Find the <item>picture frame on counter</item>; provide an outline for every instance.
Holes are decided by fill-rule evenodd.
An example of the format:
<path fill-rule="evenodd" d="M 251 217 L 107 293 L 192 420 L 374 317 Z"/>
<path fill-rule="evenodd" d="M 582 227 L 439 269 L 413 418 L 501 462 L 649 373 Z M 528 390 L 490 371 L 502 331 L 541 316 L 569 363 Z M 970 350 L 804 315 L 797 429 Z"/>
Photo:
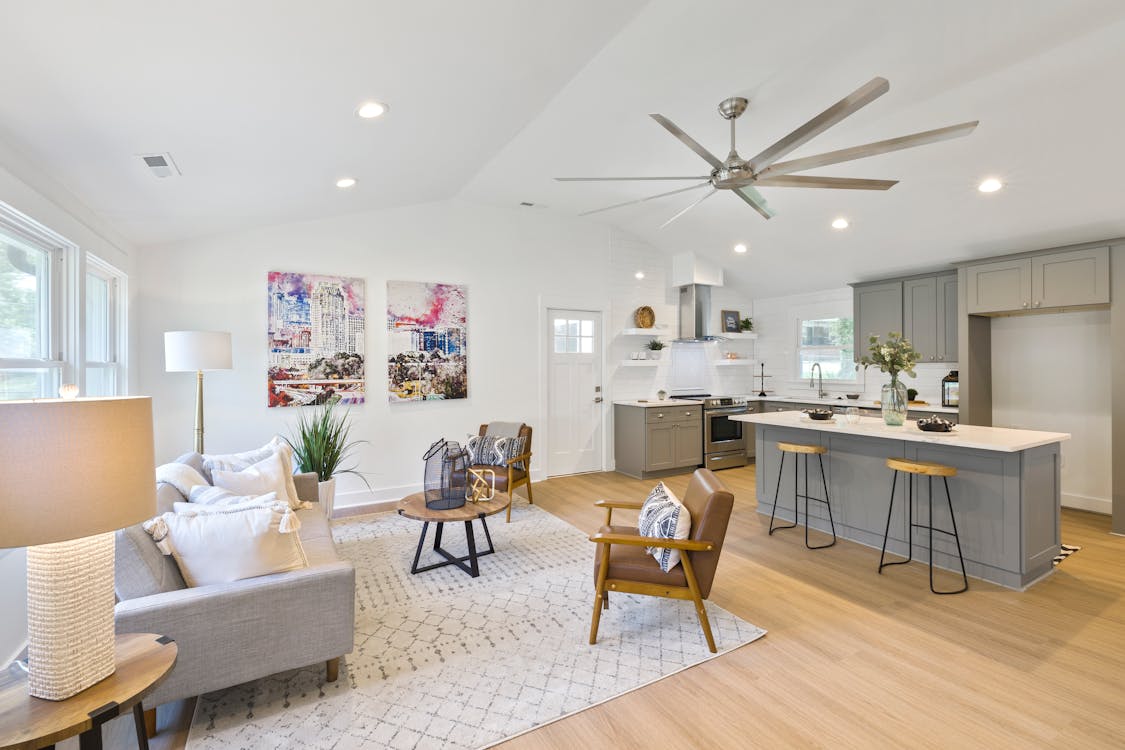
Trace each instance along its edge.
<path fill-rule="evenodd" d="M 722 333 L 739 333 L 741 329 L 741 317 L 739 311 L 729 310 L 721 310 Z"/>

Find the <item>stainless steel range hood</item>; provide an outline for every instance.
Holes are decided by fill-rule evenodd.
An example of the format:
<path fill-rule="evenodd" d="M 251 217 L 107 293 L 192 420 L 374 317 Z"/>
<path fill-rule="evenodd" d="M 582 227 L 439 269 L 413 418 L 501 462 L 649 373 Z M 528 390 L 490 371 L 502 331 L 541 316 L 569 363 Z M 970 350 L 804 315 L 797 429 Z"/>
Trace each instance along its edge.
<path fill-rule="evenodd" d="M 699 343 L 722 340 L 722 336 L 710 335 L 707 329 L 711 318 L 711 286 L 703 284 L 690 284 L 679 288 L 679 317 L 678 337 L 672 343 Z"/>

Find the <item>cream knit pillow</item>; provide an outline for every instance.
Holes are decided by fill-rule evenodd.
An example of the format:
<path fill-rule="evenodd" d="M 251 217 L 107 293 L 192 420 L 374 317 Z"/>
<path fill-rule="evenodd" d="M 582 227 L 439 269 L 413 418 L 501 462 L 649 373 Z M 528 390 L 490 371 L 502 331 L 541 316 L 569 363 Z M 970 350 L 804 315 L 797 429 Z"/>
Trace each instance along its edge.
<path fill-rule="evenodd" d="M 290 487 L 293 483 L 291 471 L 281 452 L 271 454 L 266 458 L 241 471 L 230 471 L 219 469 L 212 469 L 213 485 L 238 495 L 249 496 L 256 496 L 276 491 L 278 499 L 287 503 L 290 507 L 296 509 L 301 505 L 294 488 L 291 494 Z"/>

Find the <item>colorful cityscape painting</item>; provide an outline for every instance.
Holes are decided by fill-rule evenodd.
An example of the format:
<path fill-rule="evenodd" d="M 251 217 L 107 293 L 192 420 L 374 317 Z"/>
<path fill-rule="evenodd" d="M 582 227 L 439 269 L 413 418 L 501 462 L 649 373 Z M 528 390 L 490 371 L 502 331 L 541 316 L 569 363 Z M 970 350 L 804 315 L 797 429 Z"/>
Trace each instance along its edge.
<path fill-rule="evenodd" d="M 359 404 L 365 400 L 365 288 L 363 279 L 275 271 L 268 273 L 268 406 L 275 407 L 331 403 Z"/>
<path fill-rule="evenodd" d="M 419 282 L 387 281 L 388 370 L 388 398 L 391 403 L 426 400 L 467 399 L 466 287 L 461 285 Z"/>

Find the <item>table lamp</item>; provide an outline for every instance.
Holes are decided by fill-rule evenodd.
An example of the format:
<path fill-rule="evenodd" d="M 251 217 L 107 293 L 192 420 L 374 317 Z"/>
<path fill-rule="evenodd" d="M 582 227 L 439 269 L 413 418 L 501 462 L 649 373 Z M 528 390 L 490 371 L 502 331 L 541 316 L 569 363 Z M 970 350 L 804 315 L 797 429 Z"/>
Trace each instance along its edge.
<path fill-rule="evenodd" d="M 232 369 L 232 357 L 231 334 L 227 332 L 205 331 L 171 331 L 165 333 L 165 355 L 167 372 L 186 372 L 195 371 L 197 375 L 195 435 L 194 450 L 202 454 L 204 450 L 203 387 L 203 372 L 207 371 Z"/>
<path fill-rule="evenodd" d="M 0 402 L 0 453 L 9 469 L 0 485 L 0 548 L 27 547 L 28 659 L 29 694 L 41 698 L 63 701 L 115 672 L 114 575 L 114 531 L 153 517 L 156 512 L 151 398 L 123 397 Z"/>

